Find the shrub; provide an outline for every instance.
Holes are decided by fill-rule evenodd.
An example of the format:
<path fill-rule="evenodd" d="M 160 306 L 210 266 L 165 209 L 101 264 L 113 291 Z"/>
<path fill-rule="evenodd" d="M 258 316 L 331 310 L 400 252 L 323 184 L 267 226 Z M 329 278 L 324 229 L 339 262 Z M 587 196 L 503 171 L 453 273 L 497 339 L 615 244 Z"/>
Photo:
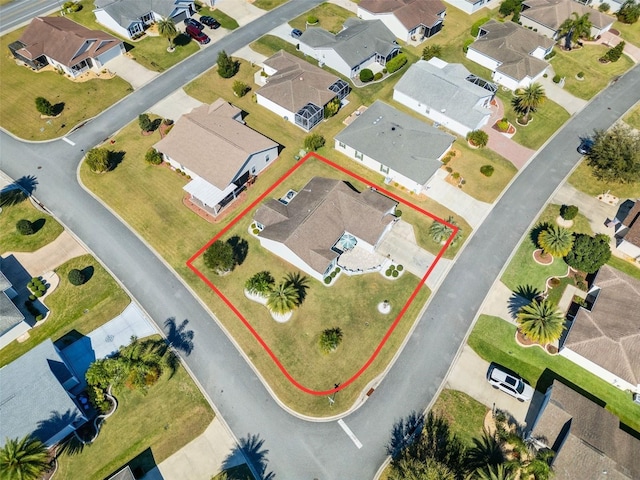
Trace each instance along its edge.
<path fill-rule="evenodd" d="M 480 169 L 481 174 L 485 176 L 486 177 L 491 177 L 494 172 L 494 167 L 491 165 L 483 165 Z"/>
<path fill-rule="evenodd" d="M 325 105 L 324 110 L 324 117 L 325 119 L 330 118 L 336 114 L 339 110 L 341 105 L 340 100 L 336 97 Z"/>
<path fill-rule="evenodd" d="M 557 52 L 553 50 L 543 58 L 545 58 L 545 60 L 549 60 L 556 56 Z"/>
<path fill-rule="evenodd" d="M 319 21 L 318 17 L 317 17 L 314 15 L 308 15 L 306 21 L 308 24 L 313 25 L 318 23 Z"/>
<path fill-rule="evenodd" d="M 385 271 L 385 275 L 388 277 L 392 275 L 393 270 L 390 268 Z"/>
<path fill-rule="evenodd" d="M 429 45 L 424 48 L 422 54 L 422 59 L 427 61 L 435 57 L 440 57 L 442 49 L 440 45 L 438 44 L 432 44 L 434 45 Z"/>
<path fill-rule="evenodd" d="M 574 205 L 562 205 L 560 209 L 560 216 L 565 220 L 573 220 L 577 215 L 579 211 L 578 207 Z"/>
<path fill-rule="evenodd" d="M 163 159 L 162 160 L 162 156 L 155 148 L 151 148 L 146 152 L 145 157 L 145 161 L 150 164 L 154 165 L 158 165 L 162 163 Z"/>
<path fill-rule="evenodd" d="M 458 179 L 460 178 L 460 173 L 458 172 L 453 172 L 452 174 L 452 178 L 457 180 Z"/>
<path fill-rule="evenodd" d="M 397 71 L 401 68 L 406 64 L 408 60 L 405 54 L 400 54 L 390 60 L 386 63 L 386 67 L 389 73 L 393 73 Z"/>
<path fill-rule="evenodd" d="M 504 118 L 497 122 L 497 127 L 501 132 L 505 132 L 508 131 L 509 127 L 509 123 L 507 119 L 505 118 Z"/>
<path fill-rule="evenodd" d="M 222 274 L 233 270 L 236 264 L 236 259 L 233 248 L 230 244 L 219 240 L 217 240 L 210 246 L 206 250 L 203 255 L 203 259 L 206 266 L 218 274 Z"/>
<path fill-rule="evenodd" d="M 475 146 L 480 147 L 485 147 L 488 142 L 488 134 L 481 130 L 473 130 L 467 134 L 466 138 L 469 142 Z"/>
<path fill-rule="evenodd" d="M 577 77 L 581 79 L 584 78 L 584 72 L 581 71 L 577 73 Z"/>
<path fill-rule="evenodd" d="M 399 272 L 403 271 L 404 268 L 403 265 L 399 264 L 401 265 L 397 265 L 396 270 Z"/>
<path fill-rule="evenodd" d="M 323 331 L 320 337 L 319 342 L 319 346 L 322 352 L 327 354 L 335 351 L 340 344 L 342 340 L 343 335 L 342 330 L 338 327 L 334 327 L 336 328 L 327 329 Z"/>
<path fill-rule="evenodd" d="M 399 272 L 397 270 L 393 270 L 391 273 L 391 275 L 393 278 L 397 278 L 399 276 Z"/>
<path fill-rule="evenodd" d="M 36 299 L 35 295 L 31 294 L 30 296 L 29 294 L 28 300 L 30 301 L 34 301 Z"/>
<path fill-rule="evenodd" d="M 475 39 L 468 39 L 463 43 L 463 47 L 462 49 L 465 54 L 466 54 L 470 45 L 474 43 Z"/>
<path fill-rule="evenodd" d="M 612 48 L 607 51 L 604 57 L 607 60 L 611 62 L 617 62 L 620 58 L 622 55 L 625 44 L 625 43 L 626 42 L 622 41 L 621 42 L 616 45 L 616 46 Z"/>
<path fill-rule="evenodd" d="M 638 3 L 634 0 L 626 0 L 616 14 L 619 21 L 623 23 L 629 24 L 633 24 L 637 22 L 640 17 L 640 3 Z"/>
<path fill-rule="evenodd" d="M 610 9 L 610 5 L 607 3 L 603 3 L 599 5 L 598 10 L 603 13 L 605 13 L 609 11 Z"/>
<path fill-rule="evenodd" d="M 107 171 L 111 168 L 110 157 L 110 151 L 104 148 L 91 148 L 87 153 L 85 159 L 86 162 L 91 171 L 98 173 L 102 173 Z"/>
<path fill-rule="evenodd" d="M 560 75 L 556 74 L 555 74 L 552 80 L 553 80 L 553 82 L 557 84 L 560 83 L 561 79 Z"/>
<path fill-rule="evenodd" d="M 73 269 L 69 271 L 68 275 L 68 279 L 71 284 L 75 286 L 77 286 L 81 285 L 85 283 L 85 279 L 84 275 L 81 270 L 75 269 Z"/>
<path fill-rule="evenodd" d="M 140 114 L 138 118 L 139 125 L 142 131 L 145 132 L 150 132 L 153 128 L 153 123 L 150 119 L 149 115 L 145 114 Z"/>
<path fill-rule="evenodd" d="M 22 235 L 32 235 L 34 232 L 34 230 L 32 222 L 26 219 L 20 219 L 16 224 L 16 228 L 18 232 Z"/>
<path fill-rule="evenodd" d="M 35 316 L 35 320 L 37 321 L 41 321 L 44 318 L 42 314 L 39 314 Z"/>
<path fill-rule="evenodd" d="M 243 97 L 247 93 L 250 91 L 250 87 L 245 83 L 238 80 L 234 82 L 232 89 L 234 93 L 235 96 L 239 97 Z"/>
<path fill-rule="evenodd" d="M 401 217 L 403 212 L 401 211 L 403 210 L 397 209 L 395 211 L 395 216 L 399 218 L 400 217 Z"/>
<path fill-rule="evenodd" d="M 447 165 L 445 169 L 448 173 L 452 173 L 453 171 L 452 167 L 448 166 Z"/>
<path fill-rule="evenodd" d="M 258 235 L 260 231 L 258 228 L 254 228 L 252 231 L 252 232 L 254 235 Z"/>
<path fill-rule="evenodd" d="M 472 24 L 470 31 L 471 36 L 475 38 L 477 38 L 481 26 L 485 23 L 491 19 L 488 17 L 483 17 L 477 21 Z"/>
<path fill-rule="evenodd" d="M 314 133 L 307 136 L 304 141 L 304 147 L 306 150 L 315 151 L 324 146 L 325 144 L 325 139 L 322 135 Z"/>
<path fill-rule="evenodd" d="M 379 72 L 374 75 L 373 80 L 376 81 L 380 80 L 383 76 L 384 75 L 380 72 Z"/>
<path fill-rule="evenodd" d="M 584 234 L 576 234 L 574 243 L 572 249 L 565 258 L 565 262 L 574 269 L 588 273 L 594 273 L 603 265 L 608 261 L 611 256 L 611 252 L 609 244 L 609 236 L 600 234 L 594 237 Z"/>
<path fill-rule="evenodd" d="M 43 97 L 36 97 L 35 102 L 36 108 L 39 113 L 46 116 L 54 116 L 54 109 L 52 104 L 48 100 Z"/>
<path fill-rule="evenodd" d="M 218 67 L 218 74 L 223 78 L 231 78 L 238 72 L 240 67 L 240 63 L 232 58 L 233 57 L 228 56 L 224 50 L 223 50 L 218 53 L 217 63 Z"/>
<path fill-rule="evenodd" d="M 374 75 L 372 71 L 369 69 L 364 69 L 360 71 L 359 76 L 360 81 L 364 83 L 368 83 L 374 79 Z"/>
<path fill-rule="evenodd" d="M 330 284 L 333 278 L 334 277 L 328 276 L 326 277 L 325 277 L 323 281 L 326 285 Z"/>
<path fill-rule="evenodd" d="M 36 290 L 33 294 L 38 298 L 42 297 L 44 294 L 45 293 L 39 290 Z"/>

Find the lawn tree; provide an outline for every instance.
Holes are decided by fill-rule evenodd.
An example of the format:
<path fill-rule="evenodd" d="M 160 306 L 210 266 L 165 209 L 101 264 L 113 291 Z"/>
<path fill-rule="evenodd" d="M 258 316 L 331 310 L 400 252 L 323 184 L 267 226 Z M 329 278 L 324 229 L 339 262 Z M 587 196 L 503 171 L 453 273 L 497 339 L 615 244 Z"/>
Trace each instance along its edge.
<path fill-rule="evenodd" d="M 143 132 L 150 132 L 153 128 L 153 123 L 150 119 L 149 115 L 144 113 L 139 115 L 138 120 L 139 126 Z"/>
<path fill-rule="evenodd" d="M 42 97 L 37 97 L 35 100 L 35 105 L 37 110 L 41 115 L 48 116 L 54 116 L 54 107 L 46 98 Z"/>
<path fill-rule="evenodd" d="M 322 333 L 319 340 L 319 346 L 322 352 L 326 354 L 330 353 L 336 350 L 340 344 L 343 338 L 343 334 L 342 330 L 338 327 L 333 327 L 335 328 L 325 329 Z"/>
<path fill-rule="evenodd" d="M 488 143 L 489 137 L 487 133 L 482 130 L 473 130 L 468 133 L 466 137 L 467 141 L 468 141 L 474 146 L 481 148 L 485 147 Z"/>
<path fill-rule="evenodd" d="M 85 159 L 86 162 L 91 171 L 97 173 L 102 173 L 107 172 L 111 168 L 111 164 L 110 159 L 111 153 L 108 149 L 104 148 L 91 148 L 87 153 Z"/>
<path fill-rule="evenodd" d="M 321 134 L 313 133 L 304 138 L 304 148 L 309 151 L 315 151 L 324 146 L 325 144 L 325 139 Z"/>
<path fill-rule="evenodd" d="M 430 236 L 434 242 L 441 244 L 445 243 L 448 238 L 450 237 L 454 230 L 446 224 L 440 221 L 434 220 L 428 230 Z M 451 243 L 452 245 L 456 243 L 461 238 L 462 234 L 461 229 L 458 229 L 456 236 Z M 448 223 L 454 226 L 457 226 L 457 222 L 455 220 L 453 216 L 449 216 L 446 220 Z"/>
<path fill-rule="evenodd" d="M 543 344 L 547 344 L 559 339 L 565 327 L 564 322 L 564 317 L 555 304 L 547 300 L 535 300 L 521 308 L 517 315 L 516 321 L 521 332 L 531 340 Z"/>
<path fill-rule="evenodd" d="M 565 256 L 565 262 L 574 269 L 587 273 L 594 273 L 611 258 L 611 250 L 609 245 L 610 237 L 604 234 L 599 234 L 594 237 L 584 234 L 576 234 L 572 250 Z"/>
<path fill-rule="evenodd" d="M 579 211 L 579 207 L 578 207 L 574 205 L 565 205 L 563 204 L 560 208 L 560 215 L 563 219 L 568 221 L 572 220 L 578 215 Z"/>
<path fill-rule="evenodd" d="M 174 49 L 174 45 L 173 41 L 178 34 L 176 26 L 173 20 L 169 18 L 163 18 L 157 22 L 157 26 L 159 35 L 168 40 L 168 47 L 167 51 L 172 52 Z"/>
<path fill-rule="evenodd" d="M 623 54 L 624 47 L 626 43 L 622 41 L 615 46 L 609 49 L 602 58 L 603 60 L 613 62 L 617 62 Z"/>
<path fill-rule="evenodd" d="M 427 61 L 435 57 L 440 57 L 442 53 L 442 47 L 438 44 L 434 44 L 432 45 L 427 45 L 423 50 L 422 55 L 422 59 Z"/>
<path fill-rule="evenodd" d="M 574 240 L 572 233 L 567 229 L 557 225 L 549 225 L 539 233 L 537 240 L 540 247 L 545 253 L 553 256 L 554 257 L 561 258 L 567 255 L 571 250 Z"/>
<path fill-rule="evenodd" d="M 547 98 L 544 89 L 540 83 L 534 82 L 521 90 L 512 100 L 512 105 L 517 114 L 521 117 L 523 124 L 527 124 L 530 119 L 530 114 L 536 111 L 539 107 Z"/>
<path fill-rule="evenodd" d="M 229 243 L 218 240 L 206 249 L 203 255 L 203 259 L 206 266 L 217 273 L 219 275 L 232 271 L 236 264 L 235 254 L 233 248 Z"/>
<path fill-rule="evenodd" d="M 286 314 L 294 310 L 298 306 L 300 301 L 298 291 L 293 284 L 282 282 L 274 288 L 272 288 L 268 295 L 266 305 L 271 312 L 281 315 Z"/>
<path fill-rule="evenodd" d="M 233 59 L 230 55 L 229 57 L 224 50 L 223 50 L 218 53 L 217 63 L 218 67 L 218 74 L 223 78 L 231 78 L 238 72 L 240 65 L 238 61 Z"/>
<path fill-rule="evenodd" d="M 68 279 L 71 284 L 75 286 L 79 286 L 84 284 L 86 280 L 84 275 L 81 270 L 75 269 L 73 269 L 69 271 L 68 275 Z"/>
<path fill-rule="evenodd" d="M 153 165 L 160 165 L 163 161 L 163 159 L 162 154 L 152 147 L 145 153 L 145 161 L 150 164 Z"/>
<path fill-rule="evenodd" d="M 513 14 L 518 16 L 522 7 L 522 0 L 505 0 L 500 3 L 499 12 L 503 17 Z"/>
<path fill-rule="evenodd" d="M 591 34 L 592 23 L 589 18 L 590 13 L 586 13 L 580 16 L 577 12 L 573 12 L 570 18 L 568 18 L 559 26 L 558 37 L 566 37 L 570 46 L 571 43 L 576 44 L 581 39 L 588 39 Z"/>
<path fill-rule="evenodd" d="M 633 0 L 626 0 L 618 11 L 617 15 L 617 19 L 623 23 L 629 24 L 633 24 L 637 22 L 640 17 L 640 2 Z"/>
<path fill-rule="evenodd" d="M 49 455 L 46 446 L 38 439 L 30 435 L 20 438 L 8 438 L 2 448 L 0 448 L 0 479 L 5 480 L 37 480 L 41 478 L 49 466 L 48 461 Z"/>
<path fill-rule="evenodd" d="M 24 235 L 25 236 L 34 234 L 35 232 L 33 224 L 30 220 L 26 219 L 20 219 L 16 224 L 16 229 L 20 235 Z"/>
<path fill-rule="evenodd" d="M 263 296 L 267 296 L 275 284 L 275 280 L 269 271 L 262 271 L 257 273 L 250 278 L 245 282 L 245 288 L 249 293 Z"/>
<path fill-rule="evenodd" d="M 621 125 L 617 125 L 608 131 L 597 130 L 594 134 L 592 146 L 586 160 L 596 178 L 609 183 L 632 183 L 640 181 L 640 135 L 629 128 Z"/>

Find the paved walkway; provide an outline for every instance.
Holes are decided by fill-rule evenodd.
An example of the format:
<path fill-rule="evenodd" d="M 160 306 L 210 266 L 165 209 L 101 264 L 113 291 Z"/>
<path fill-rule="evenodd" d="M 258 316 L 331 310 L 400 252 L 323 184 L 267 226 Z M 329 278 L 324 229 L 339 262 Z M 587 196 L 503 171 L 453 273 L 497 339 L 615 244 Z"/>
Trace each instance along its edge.
<path fill-rule="evenodd" d="M 546 96 L 552 101 L 558 104 L 566 110 L 572 115 L 577 113 L 585 107 L 588 102 L 587 101 L 576 97 L 571 94 L 558 85 L 553 82 L 553 78 L 555 74 L 552 63 L 549 69 L 547 78 L 541 78 L 540 83 L 544 88 Z"/>
<path fill-rule="evenodd" d="M 52 271 L 60 265 L 71 259 L 89 253 L 65 230 L 52 242 L 33 252 L 7 252 L 5 256 L 12 254 L 22 266 L 32 277 L 36 277 Z"/>
<path fill-rule="evenodd" d="M 144 67 L 134 60 L 126 53 L 115 58 L 106 63 L 105 66 L 108 70 L 114 73 L 129 83 L 134 90 L 137 90 L 150 81 L 157 77 L 161 73 L 152 71 Z"/>
<path fill-rule="evenodd" d="M 167 118 L 176 121 L 184 114 L 190 112 L 192 109 L 202 105 L 203 103 L 186 94 L 182 88 L 180 88 L 150 108 L 150 112 L 157 114 L 163 118 Z"/>
<path fill-rule="evenodd" d="M 521 169 L 533 155 L 535 151 L 527 148 L 519 144 L 496 130 L 492 128 L 495 123 L 504 117 L 504 108 L 500 99 L 496 98 L 497 106 L 491 106 L 492 114 L 487 125 L 481 129 L 490 135 L 487 147 L 493 150 L 511 162 L 517 169 Z M 515 125 L 516 128 L 527 128 L 516 125 Z"/>
<path fill-rule="evenodd" d="M 480 225 L 491 208 L 491 204 L 477 200 L 460 189 L 452 185 L 445 180 L 448 175 L 447 170 L 439 169 L 427 186 L 427 196 L 439 203 L 445 206 L 454 212 L 460 215 L 475 229 Z"/>

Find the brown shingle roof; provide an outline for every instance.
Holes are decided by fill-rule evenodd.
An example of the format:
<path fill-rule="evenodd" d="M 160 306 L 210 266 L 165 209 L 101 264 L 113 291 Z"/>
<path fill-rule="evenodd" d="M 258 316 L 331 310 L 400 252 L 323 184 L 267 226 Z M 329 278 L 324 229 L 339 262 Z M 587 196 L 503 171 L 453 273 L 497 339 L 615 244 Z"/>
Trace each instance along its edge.
<path fill-rule="evenodd" d="M 157 150 L 165 154 L 219 189 L 224 190 L 232 181 L 250 155 L 275 147 L 276 143 L 235 119 L 242 111 L 219 98 L 212 105 L 203 105 L 182 116 L 167 136 L 154 145 Z"/>
<path fill-rule="evenodd" d="M 554 381 L 551 390 L 551 396 L 534 430 L 534 435 L 544 437 L 548 446 L 558 448 L 560 443 L 558 437 L 562 430 L 568 431 L 568 437 L 557 453 L 553 466 L 556 480 L 593 480 L 602 478 L 603 469 L 608 471 L 607 478 L 619 479 L 626 478 L 640 478 L 640 464 L 637 460 L 637 454 L 640 450 L 640 441 L 619 428 L 620 420 L 602 407 L 558 381 Z"/>
<path fill-rule="evenodd" d="M 637 200 L 634 205 L 625 218 L 622 224 L 628 228 L 628 230 L 624 236 L 624 240 L 636 246 L 640 247 L 640 200 Z"/>
<path fill-rule="evenodd" d="M 440 14 L 445 11 L 446 7 L 440 0 L 362 0 L 358 6 L 363 9 L 374 14 L 387 13 L 393 13 L 404 26 L 410 31 L 420 24 L 431 27 L 441 20 Z"/>
<path fill-rule="evenodd" d="M 322 108 L 337 95 L 328 89 L 340 78 L 308 62 L 281 50 L 263 62 L 265 65 L 277 70 L 277 73 L 268 78 L 266 85 L 259 89 L 257 93 L 290 111 L 295 113 L 310 102 Z"/>
<path fill-rule="evenodd" d="M 271 199 L 266 202 L 257 210 L 254 219 L 265 226 L 259 236 L 283 243 L 317 272 L 324 273 L 330 261 L 339 255 L 330 249 L 345 231 L 350 233 L 372 245 L 376 245 L 385 229 L 393 221 L 394 217 L 386 214 L 398 203 L 370 189 L 358 193 L 341 180 L 318 177 L 313 177 L 286 206 L 277 200 Z"/>
<path fill-rule="evenodd" d="M 561 24 L 567 19 L 572 18 L 572 14 L 576 13 L 580 16 L 585 14 L 589 14 L 589 19 L 594 27 L 601 29 L 614 22 L 614 18 L 573 0 L 525 0 L 523 3 L 523 9 L 521 16 L 532 20 L 554 30 L 558 30 Z"/>
<path fill-rule="evenodd" d="M 534 77 L 547 68 L 548 63 L 530 55 L 539 47 L 546 50 L 554 45 L 554 41 L 537 33 L 520 26 L 512 22 L 501 23 L 494 20 L 491 20 L 481 26 L 481 30 L 488 32 L 475 41 L 470 47 L 501 63 L 496 70 L 514 79 L 521 80 L 527 76 Z"/>
<path fill-rule="evenodd" d="M 19 40 L 25 46 L 16 52 L 29 59 L 34 60 L 44 55 L 66 66 L 72 66 L 88 58 L 94 58 L 121 43 L 118 39 L 102 31 L 89 29 L 63 17 L 36 17 L 31 22 L 22 35 Z"/>
<path fill-rule="evenodd" d="M 640 314 L 640 281 L 606 265 L 599 270 L 594 284 L 601 289 L 591 312 L 584 309 L 580 309 L 569 332 L 564 346 L 597 364 L 632 384 L 640 384 Z"/>

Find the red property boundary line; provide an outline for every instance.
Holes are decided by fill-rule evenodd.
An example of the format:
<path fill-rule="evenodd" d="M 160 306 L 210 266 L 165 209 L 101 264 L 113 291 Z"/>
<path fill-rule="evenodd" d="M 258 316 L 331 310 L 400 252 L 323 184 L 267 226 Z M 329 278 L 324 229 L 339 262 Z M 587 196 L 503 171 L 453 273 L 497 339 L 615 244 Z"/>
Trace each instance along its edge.
<path fill-rule="evenodd" d="M 345 388 L 355 381 L 373 363 L 422 287 L 440 259 L 455 237 L 458 232 L 458 227 L 403 199 L 323 157 L 311 152 L 301 159 L 276 182 L 246 208 L 233 220 L 190 258 L 186 264 L 205 284 L 211 288 L 243 323 L 266 352 L 290 383 L 303 392 L 314 395 L 330 395 Z M 268 195 L 311 158 L 315 159 L 359 181 L 393 199 L 421 213 L 434 220 L 444 224 L 452 229 L 452 233 L 436 256 L 434 261 L 416 287 L 372 354 L 362 367 L 352 376 L 337 387 L 332 389 L 320 391 L 308 388 L 296 381 L 286 369 L 259 334 L 237 308 L 226 297 L 193 263 L 207 248 L 221 237 Z"/>

